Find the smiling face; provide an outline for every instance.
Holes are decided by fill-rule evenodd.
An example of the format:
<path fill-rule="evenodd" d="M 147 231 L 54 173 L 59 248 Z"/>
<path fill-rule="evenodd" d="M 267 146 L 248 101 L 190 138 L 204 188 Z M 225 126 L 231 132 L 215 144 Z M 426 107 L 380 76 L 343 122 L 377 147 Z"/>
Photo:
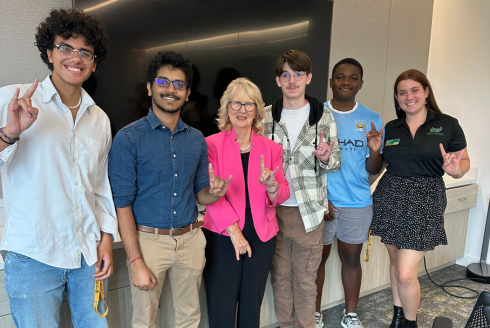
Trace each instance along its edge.
<path fill-rule="evenodd" d="M 149 94 L 152 98 L 152 105 L 154 110 L 157 108 L 166 113 L 175 113 L 179 112 L 187 100 L 190 93 L 190 89 L 175 89 L 173 83 L 170 83 L 169 87 L 159 86 L 153 80 L 152 83 L 148 83 L 147 86 Z M 184 71 L 169 65 L 159 67 L 156 77 L 162 79 L 167 79 L 171 81 L 181 81 L 186 82 L 186 79 Z"/>
<path fill-rule="evenodd" d="M 397 92 L 395 95 L 395 97 L 398 102 L 400 107 L 406 114 L 411 115 L 416 115 L 422 111 L 426 110 L 425 103 L 427 96 L 428 98 L 429 93 L 428 89 L 424 89 L 421 84 L 411 79 L 407 79 L 399 82 L 397 86 Z"/>
<path fill-rule="evenodd" d="M 278 86 L 281 87 L 283 95 L 286 99 L 291 100 L 304 99 L 305 95 L 306 86 L 311 82 L 312 77 L 312 73 L 303 75 L 300 80 L 296 80 L 294 76 L 296 72 L 292 70 L 288 63 L 286 61 L 283 66 L 283 74 L 288 73 L 290 77 L 288 81 L 283 81 L 280 76 L 276 76 L 276 81 Z"/>
<path fill-rule="evenodd" d="M 257 108 L 256 107 L 250 112 L 246 111 L 245 107 L 243 104 L 238 111 L 233 110 L 230 103 L 228 105 L 228 116 L 231 123 L 234 129 L 239 129 L 250 130 L 252 127 L 253 121 L 256 115 Z M 231 97 L 230 102 L 239 102 L 242 104 L 251 103 L 255 102 L 249 97 L 245 95 L 239 96 L 238 95 Z"/>
<path fill-rule="evenodd" d="M 361 79 L 361 74 L 360 70 L 357 66 L 345 63 L 340 65 L 336 68 L 330 81 L 330 86 L 333 92 L 333 96 L 336 100 L 344 102 L 349 101 L 354 101 L 357 94 L 362 87 L 363 83 Z"/>
<path fill-rule="evenodd" d="M 47 50 L 48 58 L 49 62 L 53 64 L 53 69 L 52 80 L 54 85 L 66 84 L 74 86 L 81 86 L 85 80 L 87 80 L 94 71 L 95 73 L 96 65 L 95 61 L 89 64 L 84 64 L 76 51 L 71 58 L 64 59 L 61 55 L 60 50 L 55 47 L 51 50 Z M 54 44 L 66 45 L 78 50 L 85 50 L 94 53 L 94 49 L 93 46 L 85 44 L 87 43 L 85 36 L 80 35 L 76 38 L 65 39 L 58 35 L 55 39 Z"/>

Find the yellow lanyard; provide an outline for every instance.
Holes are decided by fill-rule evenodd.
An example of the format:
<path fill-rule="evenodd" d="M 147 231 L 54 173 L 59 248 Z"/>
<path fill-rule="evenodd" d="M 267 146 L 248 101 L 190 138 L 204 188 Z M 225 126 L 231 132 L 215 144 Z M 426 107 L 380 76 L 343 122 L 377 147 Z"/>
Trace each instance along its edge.
<path fill-rule="evenodd" d="M 108 306 L 105 300 L 104 291 L 103 281 L 101 280 L 97 280 L 95 281 L 94 294 L 94 309 L 98 316 L 101 317 L 105 317 L 108 313 Z M 101 297 L 105 305 L 105 311 L 103 314 L 99 314 L 98 310 L 98 306 L 100 297 Z M 99 271 L 96 273 L 100 273 L 100 269 Z"/>
<path fill-rule="evenodd" d="M 371 248 L 372 242 L 371 228 L 370 230 L 369 228 L 368 237 L 368 242 L 366 251 L 364 259 L 365 262 L 368 262 L 369 260 L 369 252 Z"/>

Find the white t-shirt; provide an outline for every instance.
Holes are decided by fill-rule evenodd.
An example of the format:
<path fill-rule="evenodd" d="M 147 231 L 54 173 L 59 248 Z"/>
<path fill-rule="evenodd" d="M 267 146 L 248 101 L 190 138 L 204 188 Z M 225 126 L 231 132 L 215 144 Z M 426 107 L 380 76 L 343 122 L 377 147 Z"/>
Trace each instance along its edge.
<path fill-rule="evenodd" d="M 310 105 L 308 101 L 307 104 L 300 109 L 292 110 L 282 109 L 282 118 L 285 122 L 288 134 L 290 145 L 291 152 L 293 152 L 296 143 L 299 135 L 305 123 L 309 116 L 310 110 Z M 288 206 L 293 207 L 298 205 L 295 195 L 293 185 L 291 181 L 290 168 L 288 166 L 285 176 L 289 184 L 290 191 L 290 195 L 289 199 L 284 202 L 281 206 Z"/>

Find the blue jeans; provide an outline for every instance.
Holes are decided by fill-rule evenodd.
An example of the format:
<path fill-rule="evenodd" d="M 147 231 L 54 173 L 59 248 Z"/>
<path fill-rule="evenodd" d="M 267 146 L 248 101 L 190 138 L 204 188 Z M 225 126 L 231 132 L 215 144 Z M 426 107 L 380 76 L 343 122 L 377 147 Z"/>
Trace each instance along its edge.
<path fill-rule="evenodd" d="M 82 255 L 82 266 L 77 269 L 66 269 L 49 266 L 26 256 L 12 252 L 8 252 L 5 261 L 5 286 L 10 304 L 11 312 L 15 325 L 19 328 L 58 328 L 60 323 L 60 310 L 64 292 L 70 306 L 72 322 L 75 328 L 107 328 L 108 326 L 106 318 L 100 318 L 93 309 L 95 280 L 92 276 L 95 272 L 95 266 L 88 266 Z"/>

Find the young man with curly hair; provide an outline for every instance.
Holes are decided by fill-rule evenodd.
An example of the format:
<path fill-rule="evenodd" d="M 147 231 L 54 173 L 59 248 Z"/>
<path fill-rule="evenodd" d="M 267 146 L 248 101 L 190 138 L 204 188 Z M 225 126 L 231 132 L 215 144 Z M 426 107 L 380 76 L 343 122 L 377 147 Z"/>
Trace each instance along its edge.
<path fill-rule="evenodd" d="M 226 181 L 213 174 L 212 166 L 208 162 L 207 144 L 201 132 L 185 124 L 180 117 L 180 112 L 191 91 L 193 75 L 191 62 L 176 52 L 167 51 L 157 53 L 150 63 L 147 73 L 147 89 L 153 103 L 147 116 L 121 129 L 116 135 L 109 157 L 109 172 L 119 224 L 121 238 L 128 257 L 128 268 L 132 283 L 131 289 L 133 310 L 132 328 L 155 328 L 161 292 L 165 279 L 168 278 L 172 289 L 175 318 L 173 328 L 198 328 L 200 321 L 199 292 L 204 265 L 206 240 L 200 228 L 204 222 L 198 220 L 196 201 L 204 205 L 212 204 L 225 194 L 231 175 Z"/>
<path fill-rule="evenodd" d="M 110 123 L 108 117 L 82 88 L 82 83 L 88 79 L 108 53 L 109 37 L 95 18 L 76 10 L 53 10 L 37 29 L 36 42 L 43 61 L 53 73 L 41 82 L 36 79 L 32 85 L 13 85 L 0 88 L 0 164 L 4 194 L 6 221 L 0 249 L 5 262 L 5 286 L 9 300 L 13 319 L 17 327 L 59 327 L 60 307 L 65 294 L 70 306 L 74 327 L 107 327 L 107 320 L 98 316 L 94 310 L 94 282 L 109 277 L 113 270 L 112 244 L 117 235 L 117 223 L 107 171 L 107 159 L 111 141 Z"/>

